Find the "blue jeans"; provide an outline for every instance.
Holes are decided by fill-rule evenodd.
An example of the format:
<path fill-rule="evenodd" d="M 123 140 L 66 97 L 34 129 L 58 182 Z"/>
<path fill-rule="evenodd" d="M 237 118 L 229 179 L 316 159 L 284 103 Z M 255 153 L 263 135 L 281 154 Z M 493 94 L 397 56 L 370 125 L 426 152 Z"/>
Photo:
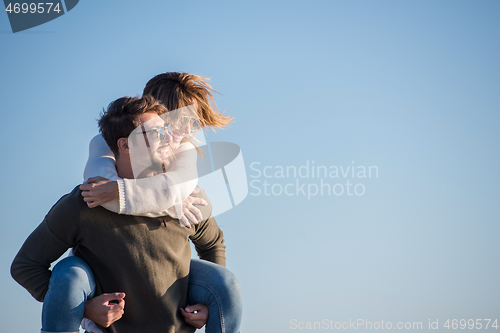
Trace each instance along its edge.
<path fill-rule="evenodd" d="M 54 266 L 49 284 L 49 288 L 45 297 L 42 310 L 42 332 L 78 332 L 84 312 L 84 305 L 87 300 L 94 297 L 96 285 L 92 271 L 85 261 L 75 256 L 71 256 L 62 260 Z M 235 276 L 225 267 L 203 260 L 192 259 L 190 267 L 190 275 L 188 287 L 188 304 L 191 305 L 199 303 L 207 305 L 209 309 L 209 317 L 205 329 L 206 333 L 237 333 L 241 322 L 242 308 L 239 284 Z"/>

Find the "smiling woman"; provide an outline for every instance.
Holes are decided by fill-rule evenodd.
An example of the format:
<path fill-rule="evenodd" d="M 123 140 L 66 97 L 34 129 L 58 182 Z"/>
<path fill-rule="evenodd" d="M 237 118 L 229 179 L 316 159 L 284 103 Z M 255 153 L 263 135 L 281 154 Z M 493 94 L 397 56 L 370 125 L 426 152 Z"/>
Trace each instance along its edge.
<path fill-rule="evenodd" d="M 89 158 L 84 175 L 87 183 L 82 188 L 87 203 L 92 207 L 100 205 L 122 214 L 161 216 L 166 214 L 179 219 L 187 226 L 196 222 L 192 210 L 183 206 L 183 200 L 189 197 L 196 185 L 196 148 L 189 137 L 196 131 L 204 127 L 223 128 L 234 120 L 218 111 L 213 96 L 214 91 L 208 83 L 210 79 L 189 73 L 169 72 L 154 76 L 146 85 L 143 92 L 144 97 L 150 95 L 160 101 L 169 110 L 163 109 L 159 112 L 170 132 L 166 139 L 170 139 L 169 147 L 161 146 L 161 153 L 168 153 L 168 149 L 172 149 L 171 157 L 158 163 L 156 170 L 145 169 L 140 165 L 133 170 L 135 177 L 160 173 L 151 179 L 140 181 L 141 185 L 137 186 L 137 182 L 123 181 L 116 176 L 114 152 L 117 148 L 107 146 L 103 139 L 96 136 L 91 142 Z M 145 147 L 141 152 L 147 152 L 154 161 L 159 152 L 149 151 L 149 147 Z M 100 176 L 111 180 L 111 182 L 104 181 L 96 176 Z M 148 188 L 148 194 L 143 193 L 142 188 Z M 102 198 L 101 193 L 110 193 Z M 135 123 L 135 128 L 139 127 L 141 123 Z M 132 161 L 141 160 L 133 157 Z M 169 171 L 168 178 L 164 171 Z M 170 162 L 168 170 L 165 165 Z M 156 200 L 145 200 L 148 198 Z"/>

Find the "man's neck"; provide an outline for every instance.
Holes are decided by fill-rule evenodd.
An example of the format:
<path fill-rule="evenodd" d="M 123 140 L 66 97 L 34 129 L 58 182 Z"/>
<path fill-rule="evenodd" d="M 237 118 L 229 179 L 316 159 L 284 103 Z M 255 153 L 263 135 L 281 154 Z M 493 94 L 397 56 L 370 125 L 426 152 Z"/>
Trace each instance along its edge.
<path fill-rule="evenodd" d="M 135 177 L 134 176 L 130 160 L 119 155 L 116 159 L 116 163 L 115 163 L 117 171 L 119 177 L 125 179 L 132 179 Z"/>

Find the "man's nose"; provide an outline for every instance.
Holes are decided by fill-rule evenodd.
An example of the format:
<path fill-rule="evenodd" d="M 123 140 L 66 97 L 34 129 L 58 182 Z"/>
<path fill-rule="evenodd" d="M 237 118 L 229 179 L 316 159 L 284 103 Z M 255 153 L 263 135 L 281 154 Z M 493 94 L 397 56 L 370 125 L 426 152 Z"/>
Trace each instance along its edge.
<path fill-rule="evenodd" d="M 172 140 L 172 135 L 167 131 L 165 131 L 165 134 L 163 140 L 160 140 L 164 143 L 170 143 Z"/>

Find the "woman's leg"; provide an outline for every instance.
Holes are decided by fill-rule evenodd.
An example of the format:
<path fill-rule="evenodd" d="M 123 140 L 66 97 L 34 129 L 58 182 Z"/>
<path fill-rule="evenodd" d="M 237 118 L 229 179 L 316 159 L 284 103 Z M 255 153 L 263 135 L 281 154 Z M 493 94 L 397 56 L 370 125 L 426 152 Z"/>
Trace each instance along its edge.
<path fill-rule="evenodd" d="M 206 333 L 237 333 L 241 322 L 242 310 L 240 287 L 235 275 L 225 267 L 203 260 L 192 259 L 190 269 L 188 293 L 188 301 L 190 306 L 198 303 L 207 305 L 209 308 L 209 317 L 205 329 Z"/>
<path fill-rule="evenodd" d="M 79 332 L 79 328 L 84 314 L 84 307 L 86 300 L 92 298 L 95 292 L 95 280 L 92 271 L 85 261 L 78 257 L 74 256 L 69 256 L 55 265 L 53 269 L 49 284 L 49 288 L 43 302 L 42 313 L 42 332 Z"/>

